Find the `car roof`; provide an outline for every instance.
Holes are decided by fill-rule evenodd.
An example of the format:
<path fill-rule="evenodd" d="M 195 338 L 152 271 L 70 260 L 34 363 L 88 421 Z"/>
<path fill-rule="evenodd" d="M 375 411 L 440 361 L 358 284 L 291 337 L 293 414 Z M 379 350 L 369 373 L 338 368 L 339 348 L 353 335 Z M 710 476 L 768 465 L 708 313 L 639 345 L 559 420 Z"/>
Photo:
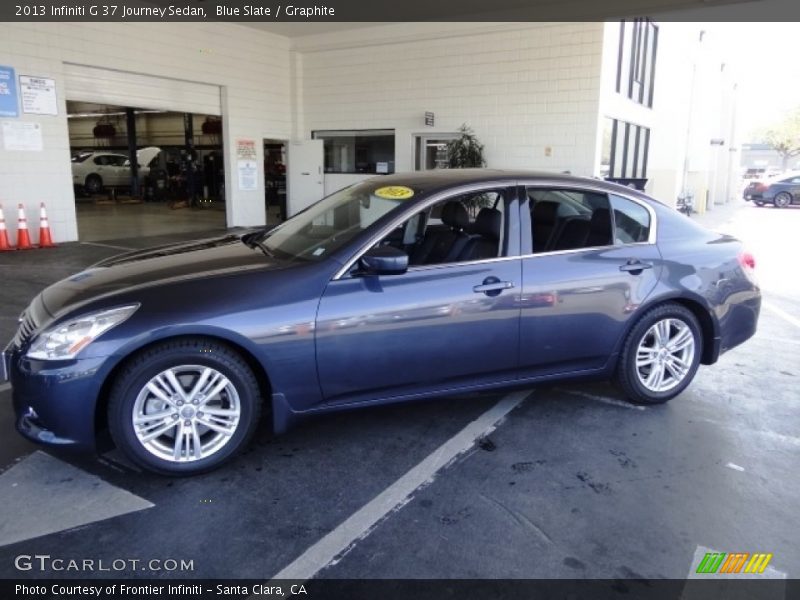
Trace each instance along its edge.
<path fill-rule="evenodd" d="M 570 174 L 533 170 L 511 170 L 487 168 L 469 168 L 465 169 L 439 169 L 382 175 L 372 181 L 379 181 L 388 186 L 400 185 L 418 188 L 430 193 L 458 185 L 478 184 L 504 180 L 518 180 L 533 184 L 538 180 L 549 185 L 588 186 L 601 189 L 611 193 L 622 193 L 653 202 L 658 201 L 635 189 L 597 178 L 575 176 Z"/>

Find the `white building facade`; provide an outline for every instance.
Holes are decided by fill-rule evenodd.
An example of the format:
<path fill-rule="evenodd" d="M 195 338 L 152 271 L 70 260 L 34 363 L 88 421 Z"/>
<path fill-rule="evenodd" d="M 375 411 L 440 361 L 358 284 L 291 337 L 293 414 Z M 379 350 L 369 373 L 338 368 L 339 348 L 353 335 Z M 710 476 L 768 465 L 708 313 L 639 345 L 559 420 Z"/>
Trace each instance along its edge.
<path fill-rule="evenodd" d="M 222 116 L 228 226 L 257 226 L 265 223 L 262 139 L 287 141 L 290 213 L 349 183 L 380 174 L 436 166 L 442 146 L 464 123 L 472 128 L 485 147 L 488 166 L 648 180 L 645 190 L 669 204 L 689 188 L 712 205 L 729 197 L 728 150 L 736 146 L 732 128 L 735 105 L 727 92 L 733 85 L 728 74 L 709 76 L 717 59 L 705 56 L 698 25 L 636 21 L 623 23 L 393 23 L 291 37 L 237 24 L 69 23 L 10 23 L 0 39 L 0 64 L 13 67 L 17 73 L 55 79 L 58 99 L 58 115 L 20 115 L 16 120 L 39 123 L 43 133 L 42 151 L 0 150 L 0 200 L 7 209 L 20 203 L 32 210 L 45 200 L 56 240 L 77 240 L 66 101 L 94 102 Z M 254 190 L 236 187 L 237 149 L 241 139 L 255 141 L 258 182 Z M 314 138 L 310 152 L 319 152 L 320 173 L 309 171 L 308 154 L 293 149 Z M 292 184 L 292 173 L 318 175 L 315 189 Z M 610 148 L 609 126 L 617 131 Z"/>

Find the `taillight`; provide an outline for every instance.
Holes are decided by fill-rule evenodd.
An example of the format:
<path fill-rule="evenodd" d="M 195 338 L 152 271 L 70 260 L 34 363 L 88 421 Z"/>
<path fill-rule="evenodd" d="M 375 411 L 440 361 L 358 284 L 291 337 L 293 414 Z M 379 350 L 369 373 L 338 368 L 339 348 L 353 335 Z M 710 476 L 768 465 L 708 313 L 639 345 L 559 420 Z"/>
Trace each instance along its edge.
<path fill-rule="evenodd" d="M 755 184 L 755 191 L 759 192 L 763 192 L 767 190 L 769 186 L 767 184 L 759 182 Z"/>
<path fill-rule="evenodd" d="M 738 261 L 745 275 L 753 284 L 757 284 L 755 272 L 755 267 L 756 265 L 754 256 L 750 252 L 742 251 L 738 257 Z"/>
<path fill-rule="evenodd" d="M 741 266 L 746 269 L 754 270 L 756 265 L 754 256 L 750 252 L 744 251 L 739 254 L 738 259 Z"/>

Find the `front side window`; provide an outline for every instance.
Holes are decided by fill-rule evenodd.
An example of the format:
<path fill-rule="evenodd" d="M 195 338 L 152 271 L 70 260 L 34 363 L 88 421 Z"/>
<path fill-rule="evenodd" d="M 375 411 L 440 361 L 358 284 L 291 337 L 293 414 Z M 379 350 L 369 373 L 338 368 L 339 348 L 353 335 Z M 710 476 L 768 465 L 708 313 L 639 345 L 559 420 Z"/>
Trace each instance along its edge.
<path fill-rule="evenodd" d="M 528 188 L 527 192 L 531 214 L 533 253 L 540 253 L 612 245 L 612 229 L 610 205 L 607 195 L 594 192 L 573 190 Z"/>
<path fill-rule="evenodd" d="M 502 188 L 458 195 L 445 199 L 416 213 L 378 242 L 378 246 L 390 245 L 407 253 L 411 267 L 466 262 L 495 258 L 503 255 L 506 206 L 506 192 Z"/>

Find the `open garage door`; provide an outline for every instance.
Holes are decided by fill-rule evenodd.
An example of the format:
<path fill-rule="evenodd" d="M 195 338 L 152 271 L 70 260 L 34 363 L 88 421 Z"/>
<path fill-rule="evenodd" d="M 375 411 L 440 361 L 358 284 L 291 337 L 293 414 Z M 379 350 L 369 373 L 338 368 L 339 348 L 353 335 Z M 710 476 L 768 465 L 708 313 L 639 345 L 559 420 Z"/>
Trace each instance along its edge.
<path fill-rule="evenodd" d="M 79 240 L 95 242 L 159 235 L 178 235 L 225 230 L 225 213 L 221 98 L 219 86 L 74 64 L 65 64 L 65 84 Z"/>
<path fill-rule="evenodd" d="M 141 74 L 65 63 L 64 70 L 66 96 L 69 100 L 111 105 L 145 107 L 176 112 L 215 115 L 221 115 L 221 96 L 219 86 L 209 84 L 157 77 Z"/>

